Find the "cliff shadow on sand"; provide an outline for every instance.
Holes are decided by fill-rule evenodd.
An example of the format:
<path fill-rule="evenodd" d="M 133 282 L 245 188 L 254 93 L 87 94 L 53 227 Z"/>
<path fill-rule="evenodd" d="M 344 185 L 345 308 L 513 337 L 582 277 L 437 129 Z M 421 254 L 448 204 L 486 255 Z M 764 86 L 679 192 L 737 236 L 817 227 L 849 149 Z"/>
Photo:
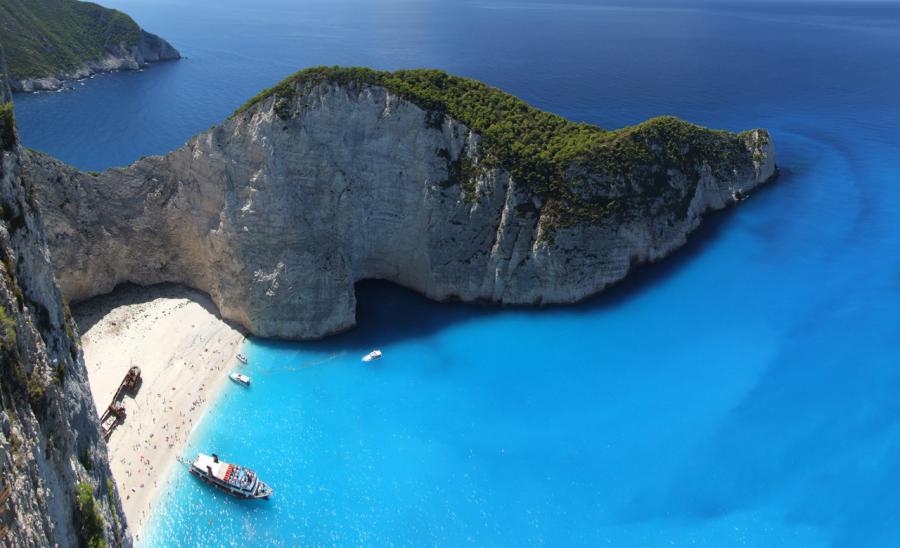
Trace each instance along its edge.
<path fill-rule="evenodd" d="M 100 321 L 116 308 L 125 307 L 146 303 L 158 299 L 184 299 L 195 303 L 219 320 L 242 333 L 246 332 L 240 325 L 222 318 L 218 309 L 207 294 L 199 290 L 173 283 L 165 283 L 148 286 L 141 286 L 129 283 L 118 285 L 112 292 L 74 304 L 71 308 L 72 313 L 81 333 L 89 331 L 96 323 Z"/>

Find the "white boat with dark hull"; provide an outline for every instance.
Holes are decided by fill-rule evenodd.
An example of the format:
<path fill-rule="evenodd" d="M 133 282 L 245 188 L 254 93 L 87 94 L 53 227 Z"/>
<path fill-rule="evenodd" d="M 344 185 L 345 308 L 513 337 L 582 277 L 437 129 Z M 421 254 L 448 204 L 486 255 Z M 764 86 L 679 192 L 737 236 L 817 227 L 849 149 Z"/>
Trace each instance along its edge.
<path fill-rule="evenodd" d="M 249 387 L 251 382 L 250 377 L 236 372 L 233 372 L 228 375 L 230 379 L 235 382 Z"/>
<path fill-rule="evenodd" d="M 221 461 L 216 454 L 208 455 L 200 453 L 189 466 L 189 472 L 205 482 L 237 498 L 250 499 L 269 499 L 273 491 L 267 484 L 260 480 L 253 470 L 234 464 Z"/>
<path fill-rule="evenodd" d="M 380 350 L 376 349 L 365 355 L 362 359 L 362 361 L 367 363 L 382 357 L 382 353 Z"/>

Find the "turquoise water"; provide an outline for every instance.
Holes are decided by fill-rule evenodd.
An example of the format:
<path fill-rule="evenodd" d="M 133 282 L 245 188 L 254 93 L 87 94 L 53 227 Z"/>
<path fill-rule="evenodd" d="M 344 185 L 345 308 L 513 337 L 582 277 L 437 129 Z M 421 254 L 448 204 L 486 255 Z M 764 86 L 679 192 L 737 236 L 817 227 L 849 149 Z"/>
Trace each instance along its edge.
<path fill-rule="evenodd" d="M 900 291 L 900 6 L 890 2 L 667 3 L 622 7 L 584 3 L 379 1 L 237 2 L 120 0 L 108 3 L 128 10 L 148 28 L 170 38 L 190 59 L 134 73 L 97 78 L 73 92 L 17 98 L 17 112 L 26 144 L 52 152 L 85 168 L 100 168 L 168 150 L 225 115 L 260 88 L 305 65 L 341 63 L 382 67 L 435 66 L 485 80 L 560 114 L 613 128 L 666 112 L 719 128 L 769 127 L 778 147 L 782 178 L 732 211 L 711 217 L 683 252 L 585 304 L 536 310 L 504 310 L 430 303 L 402 289 L 368 281 L 360 287 L 359 328 L 319 343 L 293 344 L 254 340 L 247 347 L 252 389 L 229 385 L 213 413 L 194 434 L 184 456 L 203 449 L 256 468 L 277 490 L 271 502 L 241 502 L 219 495 L 179 470 L 142 540 L 156 546 L 266 545 L 839 546 L 900 546 Z M 359 357 L 378 346 L 386 357 L 364 366 Z"/>

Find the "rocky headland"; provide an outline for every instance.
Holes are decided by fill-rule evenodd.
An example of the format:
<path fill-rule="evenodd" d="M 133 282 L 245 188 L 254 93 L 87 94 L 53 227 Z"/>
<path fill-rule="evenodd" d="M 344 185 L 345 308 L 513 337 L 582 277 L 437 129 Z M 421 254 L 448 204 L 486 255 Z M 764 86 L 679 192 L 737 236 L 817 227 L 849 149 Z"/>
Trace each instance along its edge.
<path fill-rule="evenodd" d="M 36 152 L 24 154 L 25 172 L 45 216 L 47 237 L 60 288 L 74 302 L 112 291 L 119 284 L 179 283 L 208 293 L 224 317 L 263 337 L 314 339 L 352 327 L 355 321 L 355 282 L 368 279 L 389 280 L 433 298 L 513 305 L 574 302 L 596 293 L 626 276 L 636 265 L 659 260 L 681 247 L 707 211 L 727 207 L 776 175 L 774 146 L 764 129 L 737 133 L 709 130 L 667 116 L 612 132 L 542 112 L 511 96 L 480 83 L 434 71 L 377 72 L 365 69 L 316 68 L 301 72 L 253 99 L 226 122 L 192 139 L 179 150 L 99 174 L 86 174 Z"/>
<path fill-rule="evenodd" d="M 181 59 L 180 53 L 165 40 L 142 29 L 126 14 L 91 3 L 74 0 L 0 0 L 0 41 L 4 46 L 8 64 L 9 84 L 14 92 L 54 91 L 64 88 L 67 82 L 87 78 L 95 74 L 123 70 L 137 70 L 154 62 Z"/>

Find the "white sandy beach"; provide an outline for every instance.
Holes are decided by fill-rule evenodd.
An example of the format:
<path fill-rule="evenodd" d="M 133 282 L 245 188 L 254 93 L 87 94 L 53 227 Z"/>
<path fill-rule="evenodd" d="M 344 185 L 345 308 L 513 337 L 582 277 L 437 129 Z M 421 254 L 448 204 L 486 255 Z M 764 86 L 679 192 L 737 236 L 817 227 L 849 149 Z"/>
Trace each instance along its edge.
<path fill-rule="evenodd" d="M 126 516 L 133 535 L 139 535 L 153 504 L 162 492 L 164 481 L 181 452 L 185 442 L 227 380 L 227 373 L 240 365 L 235 358 L 244 340 L 243 334 L 219 318 L 208 296 L 182 287 L 166 285 L 147 288 L 127 287 L 77 306 L 74 311 L 82 336 L 83 349 L 94 400 L 99 413 L 106 409 L 130 365 L 140 366 L 143 381 L 135 397 L 124 396 L 127 418 L 114 431 L 108 443 L 112 471 L 122 497 Z"/>

